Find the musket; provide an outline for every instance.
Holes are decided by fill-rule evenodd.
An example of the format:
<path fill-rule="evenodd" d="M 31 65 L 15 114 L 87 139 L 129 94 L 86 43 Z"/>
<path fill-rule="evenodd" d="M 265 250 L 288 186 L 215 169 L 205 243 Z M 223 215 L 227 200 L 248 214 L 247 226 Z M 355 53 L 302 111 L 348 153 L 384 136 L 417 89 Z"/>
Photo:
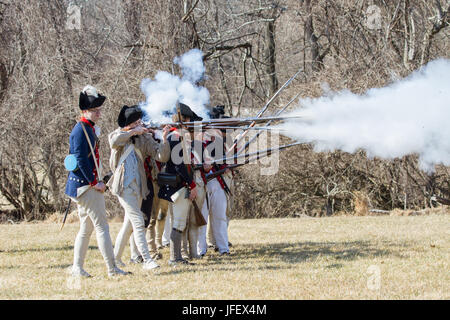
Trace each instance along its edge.
<path fill-rule="evenodd" d="M 205 177 L 207 181 L 209 181 L 220 176 L 226 172 L 228 170 L 232 170 L 237 168 L 245 164 L 246 163 L 242 163 L 240 164 L 234 164 L 230 165 L 225 168 L 221 169 L 211 173 L 205 174 Z"/>
<path fill-rule="evenodd" d="M 293 76 L 285 82 L 285 84 L 281 87 L 279 89 L 273 96 L 266 104 L 263 108 L 257 115 L 256 117 L 259 118 L 266 110 L 270 104 L 281 92 L 283 90 L 293 81 L 302 70 L 302 68 L 300 68 L 294 76 Z"/>
<path fill-rule="evenodd" d="M 202 214 L 201 211 L 198 206 L 195 200 L 195 198 L 192 202 L 194 209 L 194 214 L 196 221 L 196 225 L 199 227 L 207 224 L 207 223 Z"/>
<path fill-rule="evenodd" d="M 71 198 L 69 198 L 68 206 L 67 206 L 63 219 L 62 224 L 60 230 L 60 232 L 63 228 L 65 224 L 67 218 L 71 203 Z"/>
<path fill-rule="evenodd" d="M 244 147 L 237 151 L 238 156 L 242 151 L 243 151 L 247 150 L 250 144 L 256 139 L 257 139 L 261 132 L 259 132 L 251 139 L 244 145 Z M 275 117 L 279 116 L 282 112 L 284 112 L 291 103 L 295 101 L 295 100 L 300 94 L 301 93 L 297 93 L 282 109 L 277 112 L 274 116 Z M 263 127 L 268 127 L 271 125 L 272 121 L 273 120 L 269 120 L 267 124 Z"/>
<path fill-rule="evenodd" d="M 206 127 L 201 127 L 206 130 L 211 129 L 223 129 L 242 130 L 246 130 L 265 131 L 287 131 L 286 129 L 276 128 L 258 127 L 253 127 L 246 129 L 243 128 L 238 126 L 204 126 Z"/>
<path fill-rule="evenodd" d="M 187 122 L 177 122 L 165 123 L 158 125 L 145 124 L 145 127 L 151 129 L 160 129 L 166 125 L 174 127 L 199 128 L 218 126 L 245 126 L 249 124 L 256 123 L 254 124 L 262 123 L 270 121 L 281 121 L 302 118 L 301 116 L 297 116 L 275 117 L 271 117 L 249 118 L 239 119 L 241 118 L 232 118 L 212 119 L 203 121 Z"/>
<path fill-rule="evenodd" d="M 256 117 L 256 118 L 260 118 L 264 112 L 265 112 L 272 101 L 293 81 L 302 70 L 301 67 L 297 72 L 296 74 L 286 81 L 282 87 L 278 89 L 278 90 L 266 104 L 258 113 Z M 245 136 L 249 131 L 247 129 L 235 139 L 233 144 L 227 152 L 228 155 L 238 144 Z M 257 124 L 252 122 L 249 126 L 249 128 L 255 126 L 253 125 Z"/>
<path fill-rule="evenodd" d="M 277 147 L 264 150 L 259 150 L 255 152 L 246 154 L 236 155 L 235 155 L 231 157 L 226 157 L 206 163 L 212 165 L 216 164 L 223 163 L 224 163 L 229 160 L 235 160 L 241 158 L 248 158 L 255 155 L 262 156 L 269 155 L 273 152 L 282 150 L 296 145 L 303 144 L 303 142 L 297 142 L 285 145 L 284 145 Z M 203 168 L 203 164 L 198 164 L 194 166 L 195 171 L 196 170 Z"/>
<path fill-rule="evenodd" d="M 258 156 L 252 158 L 248 158 L 242 163 L 232 164 L 222 169 L 216 171 L 212 173 L 209 173 L 205 175 L 206 180 L 209 181 L 221 175 L 227 171 L 225 170 L 233 170 L 239 167 L 252 162 L 255 161 L 259 160 L 261 157 L 270 156 L 273 151 L 281 150 L 301 143 L 293 143 L 295 144 L 287 145 L 283 146 L 278 149 L 271 149 L 265 153 L 261 153 L 256 155 Z M 249 156 L 251 155 L 247 155 L 245 156 Z"/>
<path fill-rule="evenodd" d="M 245 164 L 249 163 L 253 161 L 257 161 L 260 157 L 260 155 L 259 155 L 255 158 L 249 159 L 247 158 L 244 163 L 238 164 L 233 164 L 224 169 L 222 169 L 210 174 L 206 174 L 206 180 L 208 181 L 222 175 L 227 169 L 228 169 L 232 170 L 241 166 Z M 282 113 L 282 112 L 288 108 L 291 103 L 295 101 L 295 100 L 300 94 L 301 93 L 297 93 L 284 107 L 272 116 L 277 117 Z M 243 148 L 237 151 L 237 155 L 241 154 L 241 152 L 245 150 L 246 151 L 251 142 L 255 140 L 261 133 L 261 131 L 260 131 L 248 142 L 246 144 Z M 269 120 L 267 124 L 263 127 L 257 127 L 249 128 L 246 130 L 251 129 L 262 130 L 266 129 L 267 130 L 270 125 L 273 121 L 274 120 Z M 267 153 L 267 157 L 268 156 L 272 153 L 270 152 L 271 153 Z"/>

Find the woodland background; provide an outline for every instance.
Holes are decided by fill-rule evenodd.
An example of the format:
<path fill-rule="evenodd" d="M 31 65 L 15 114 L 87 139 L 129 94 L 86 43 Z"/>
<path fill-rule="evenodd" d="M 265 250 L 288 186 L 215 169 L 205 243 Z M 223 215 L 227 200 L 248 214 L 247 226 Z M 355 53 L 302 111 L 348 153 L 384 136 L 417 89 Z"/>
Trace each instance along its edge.
<path fill-rule="evenodd" d="M 180 74 L 172 59 L 193 48 L 199 48 L 204 54 L 207 78 L 200 84 L 208 88 L 211 96 L 211 106 L 223 104 L 232 116 L 255 115 L 282 84 L 301 68 L 302 72 L 271 106 L 267 114 L 273 113 L 297 94 L 301 97 L 317 97 L 322 95 L 324 82 L 333 90 L 348 89 L 356 93 L 364 93 L 368 88 L 384 86 L 438 57 L 450 57 L 450 0 L 398 0 L 393 1 L 319 0 L 245 0 L 163 0 L 23 1 L 0 0 L 0 169 L 1 219 L 43 219 L 50 213 L 63 211 L 67 201 L 64 191 L 67 174 L 62 164 L 68 149 L 68 136 L 78 117 L 78 95 L 84 85 L 92 84 L 108 97 L 101 123 L 103 135 L 102 146 L 103 163 L 108 164 L 109 149 L 104 135 L 114 129 L 119 109 L 125 104 L 134 104 L 145 99 L 139 87 L 142 78 L 153 78 L 159 70 Z M 236 184 L 234 217 L 282 217 L 304 215 L 320 216 L 344 213 L 355 214 L 358 205 L 381 210 L 404 209 L 420 210 L 437 204 L 429 199 L 433 194 L 450 198 L 450 172 L 448 167 L 438 166 L 433 174 L 427 174 L 418 168 L 416 156 L 411 155 L 392 161 L 367 158 L 363 151 L 352 154 L 341 152 L 315 153 L 308 144 L 280 154 L 280 170 L 275 176 L 260 176 L 253 164 L 240 170 L 236 177 Z M 71 16 L 70 5 L 79 6 L 81 15 L 80 29 L 70 29 L 67 24 Z M 116 199 L 107 194 L 108 211 L 111 215 L 120 214 Z"/>

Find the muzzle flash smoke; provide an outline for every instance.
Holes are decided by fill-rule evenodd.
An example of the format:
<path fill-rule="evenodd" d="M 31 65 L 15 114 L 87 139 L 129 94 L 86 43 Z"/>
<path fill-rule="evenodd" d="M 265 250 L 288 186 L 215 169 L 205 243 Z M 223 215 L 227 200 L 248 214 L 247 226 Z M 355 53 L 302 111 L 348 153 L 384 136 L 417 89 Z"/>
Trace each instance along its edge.
<path fill-rule="evenodd" d="M 431 62 L 402 80 L 397 81 L 385 87 L 371 89 L 362 95 L 355 94 L 346 90 L 322 97 L 313 99 L 304 99 L 300 102 L 303 107 L 296 110 L 291 115 L 303 115 L 307 120 L 294 120 L 278 126 L 289 131 L 286 135 L 298 141 L 313 143 L 316 151 L 330 151 L 338 149 L 352 153 L 360 149 L 364 149 L 371 158 L 375 156 L 388 159 L 404 156 L 410 154 L 418 154 L 421 168 L 427 171 L 433 171 L 436 164 L 450 165 L 450 77 L 450 59 L 440 59 Z"/>

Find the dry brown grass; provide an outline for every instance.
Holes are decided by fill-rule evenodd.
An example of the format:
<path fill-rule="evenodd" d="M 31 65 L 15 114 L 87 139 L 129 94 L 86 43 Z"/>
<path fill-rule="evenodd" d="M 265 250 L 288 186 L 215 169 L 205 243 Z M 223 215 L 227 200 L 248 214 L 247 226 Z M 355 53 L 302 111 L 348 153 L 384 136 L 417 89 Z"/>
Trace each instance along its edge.
<path fill-rule="evenodd" d="M 368 198 L 366 194 L 362 192 L 357 191 L 353 193 L 353 203 L 355 215 L 360 216 L 365 216 L 369 214 L 369 202 Z"/>
<path fill-rule="evenodd" d="M 0 225 L 0 299 L 450 299 L 450 277 L 448 272 L 450 259 L 450 216 L 446 213 L 419 216 L 389 216 L 371 217 L 347 216 L 319 218 L 232 220 L 230 226 L 230 239 L 233 244 L 231 257 L 223 257 L 209 251 L 205 259 L 196 261 L 196 266 L 172 268 L 167 265 L 168 249 L 164 250 L 160 269 L 156 272 L 147 272 L 134 265 L 128 265 L 125 269 L 134 272 L 132 276 L 110 279 L 106 277 L 106 270 L 93 234 L 85 267 L 95 277 L 77 282 L 65 273 L 72 261 L 74 239 L 78 229 L 78 223 L 70 223 L 59 233 L 60 223 L 41 223 L 10 225 Z M 380 272 L 380 288 L 373 287 L 374 268 Z M 112 238 L 116 237 L 121 223 L 110 223 Z M 130 252 L 127 248 L 123 261 L 128 261 Z"/>

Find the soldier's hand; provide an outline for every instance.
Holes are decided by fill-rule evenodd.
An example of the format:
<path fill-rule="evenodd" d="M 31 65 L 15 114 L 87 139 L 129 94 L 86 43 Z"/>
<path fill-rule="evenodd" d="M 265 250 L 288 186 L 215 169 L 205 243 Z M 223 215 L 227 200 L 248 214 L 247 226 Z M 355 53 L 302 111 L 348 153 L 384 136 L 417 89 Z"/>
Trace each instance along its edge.
<path fill-rule="evenodd" d="M 106 185 L 102 182 L 98 182 L 94 187 L 94 189 L 102 193 L 104 193 L 106 189 Z"/>
<path fill-rule="evenodd" d="M 138 126 L 134 128 L 130 131 L 134 134 L 132 135 L 141 135 L 148 132 L 148 129 L 142 126 Z"/>
<path fill-rule="evenodd" d="M 164 126 L 162 131 L 163 131 L 162 137 L 163 141 L 166 141 L 167 139 L 167 135 L 169 134 L 170 130 L 171 127 L 169 125 L 165 125 L 167 126 Z"/>
<path fill-rule="evenodd" d="M 203 168 L 205 172 L 208 172 L 212 169 L 212 165 L 210 164 L 204 163 L 203 166 Z"/>
<path fill-rule="evenodd" d="M 190 190 L 189 198 L 191 201 L 195 200 L 198 194 L 197 187 L 194 188 Z"/>

